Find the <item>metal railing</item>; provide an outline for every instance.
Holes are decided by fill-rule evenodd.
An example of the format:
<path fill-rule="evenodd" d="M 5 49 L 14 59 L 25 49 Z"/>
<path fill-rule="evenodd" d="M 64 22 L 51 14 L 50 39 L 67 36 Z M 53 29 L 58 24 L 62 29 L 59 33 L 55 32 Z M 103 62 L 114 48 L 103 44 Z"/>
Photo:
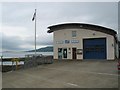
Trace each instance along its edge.
<path fill-rule="evenodd" d="M 14 58 L 4 59 L 4 61 L 1 57 L 0 61 L 1 59 L 1 63 L 2 69 L 1 67 L 2 70 L 1 71 L 5 72 L 9 71 L 13 70 L 12 71 L 16 70 L 29 68 L 39 66 L 37 65 L 48 64 L 52 64 L 53 62 L 53 56 L 45 56 L 41 54 L 37 54 L 36 56 L 32 54 L 27 54 L 29 55 L 25 55 L 25 58 Z M 8 61 L 12 63 L 12 65 L 3 65 L 3 62 L 5 62 Z M 25 63 L 21 65 L 17 64 L 21 61 Z"/>
<path fill-rule="evenodd" d="M 45 56 L 41 54 L 37 54 L 36 56 L 32 54 L 27 54 L 29 55 L 25 55 L 24 68 L 28 68 L 37 66 L 43 64 L 52 64 L 53 62 L 53 56 Z"/>

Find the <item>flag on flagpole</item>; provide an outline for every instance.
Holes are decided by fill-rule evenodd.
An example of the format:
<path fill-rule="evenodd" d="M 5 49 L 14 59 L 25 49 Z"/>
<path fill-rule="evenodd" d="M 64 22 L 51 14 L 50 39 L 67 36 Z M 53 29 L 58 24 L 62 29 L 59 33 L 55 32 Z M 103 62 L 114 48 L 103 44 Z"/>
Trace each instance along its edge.
<path fill-rule="evenodd" d="M 32 19 L 32 21 L 34 21 L 36 17 L 36 13 L 35 11 Z"/>

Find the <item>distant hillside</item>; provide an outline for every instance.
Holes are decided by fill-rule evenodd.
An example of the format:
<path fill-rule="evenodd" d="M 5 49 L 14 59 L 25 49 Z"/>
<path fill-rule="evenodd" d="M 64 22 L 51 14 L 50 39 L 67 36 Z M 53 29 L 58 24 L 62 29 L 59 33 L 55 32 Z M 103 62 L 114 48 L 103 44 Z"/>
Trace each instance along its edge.
<path fill-rule="evenodd" d="M 53 46 L 49 46 L 47 47 L 36 49 L 36 53 L 37 52 L 53 52 Z M 30 52 L 34 52 L 35 50 L 29 50 L 31 51 L 27 51 Z"/>

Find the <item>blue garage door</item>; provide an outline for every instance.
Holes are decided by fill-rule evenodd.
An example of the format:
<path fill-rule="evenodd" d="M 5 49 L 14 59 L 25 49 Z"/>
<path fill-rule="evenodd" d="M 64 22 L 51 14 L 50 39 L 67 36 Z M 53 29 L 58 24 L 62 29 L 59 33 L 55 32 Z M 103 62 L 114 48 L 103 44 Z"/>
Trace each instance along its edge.
<path fill-rule="evenodd" d="M 83 44 L 83 58 L 86 59 L 106 59 L 106 38 L 95 38 L 93 39 L 84 39 L 83 42 L 84 46 Z"/>

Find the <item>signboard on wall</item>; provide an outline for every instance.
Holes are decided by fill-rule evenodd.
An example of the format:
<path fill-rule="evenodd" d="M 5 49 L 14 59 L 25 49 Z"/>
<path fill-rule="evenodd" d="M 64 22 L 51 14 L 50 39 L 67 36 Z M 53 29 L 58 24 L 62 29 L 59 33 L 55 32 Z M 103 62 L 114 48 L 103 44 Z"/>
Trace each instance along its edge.
<path fill-rule="evenodd" d="M 79 43 L 79 40 L 71 40 L 71 43 Z"/>
<path fill-rule="evenodd" d="M 65 44 L 69 44 L 70 42 L 70 40 L 65 40 Z"/>
<path fill-rule="evenodd" d="M 77 54 L 82 54 L 83 53 L 83 49 L 77 49 Z"/>
<path fill-rule="evenodd" d="M 56 44 L 71 44 L 69 43 L 74 44 L 79 43 L 79 40 L 63 40 L 59 41 L 56 41 Z"/>
<path fill-rule="evenodd" d="M 62 41 L 56 41 L 56 44 L 64 44 L 64 42 Z"/>

